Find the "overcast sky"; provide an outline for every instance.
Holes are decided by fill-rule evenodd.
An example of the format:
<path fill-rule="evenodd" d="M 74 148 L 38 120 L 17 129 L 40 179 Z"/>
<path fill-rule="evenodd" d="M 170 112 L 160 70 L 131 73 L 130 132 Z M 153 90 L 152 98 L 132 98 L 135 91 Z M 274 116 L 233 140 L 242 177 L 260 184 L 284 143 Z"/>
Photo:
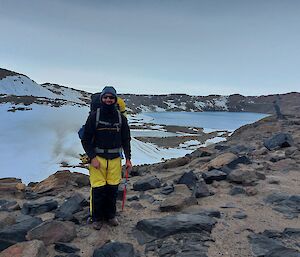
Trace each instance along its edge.
<path fill-rule="evenodd" d="M 225 94 L 239 93 L 245 95 L 254 95 L 300 91 L 300 1 L 296 0 L 140 0 L 133 1 L 93 0 L 0 0 L 0 67 L 13 70 L 27 75 L 38 83 L 51 82 L 92 92 L 100 91 L 104 85 L 114 85 L 120 93 L 144 93 L 148 94 L 183 93 L 194 95 Z"/>

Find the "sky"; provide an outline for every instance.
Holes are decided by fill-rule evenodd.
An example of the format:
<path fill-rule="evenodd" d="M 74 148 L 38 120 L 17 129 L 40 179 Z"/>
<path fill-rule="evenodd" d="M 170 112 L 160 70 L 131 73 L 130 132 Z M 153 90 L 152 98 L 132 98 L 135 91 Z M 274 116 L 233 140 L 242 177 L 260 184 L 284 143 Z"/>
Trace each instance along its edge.
<path fill-rule="evenodd" d="M 0 0 L 0 67 L 23 73 L 39 83 L 51 82 L 91 92 L 98 92 L 106 85 L 113 85 L 119 93 L 151 94 L 184 93 L 192 95 L 229 94 L 257 95 L 300 91 L 300 1 L 296 0 L 153 0 L 50 0 Z"/>

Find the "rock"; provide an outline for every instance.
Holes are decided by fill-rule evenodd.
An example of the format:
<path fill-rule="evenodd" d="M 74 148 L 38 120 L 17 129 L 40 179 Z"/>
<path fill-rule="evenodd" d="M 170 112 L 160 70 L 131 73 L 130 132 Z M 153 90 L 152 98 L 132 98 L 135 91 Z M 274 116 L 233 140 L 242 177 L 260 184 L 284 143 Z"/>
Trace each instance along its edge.
<path fill-rule="evenodd" d="M 289 248 L 285 246 L 284 245 L 281 241 L 270 238 L 265 235 L 259 234 L 253 234 L 248 236 L 252 249 L 252 251 L 255 256 L 276 257 L 298 257 L 300 256 L 300 252 L 295 249 Z"/>
<path fill-rule="evenodd" d="M 84 208 L 83 210 L 78 212 L 74 213 L 71 221 L 75 223 L 76 224 L 86 224 L 87 221 L 90 216 L 90 212 L 89 208 Z"/>
<path fill-rule="evenodd" d="M 57 192 L 65 190 L 68 186 L 71 186 L 80 187 L 86 184 L 88 176 L 83 174 L 77 173 L 72 173 L 68 170 L 63 170 L 57 172 L 46 179 L 40 182 L 32 188 L 33 192 L 41 194 L 52 192 L 50 193 L 54 194 Z"/>
<path fill-rule="evenodd" d="M 263 143 L 266 148 L 271 151 L 272 150 L 278 149 L 280 148 L 289 147 L 293 145 L 293 140 L 292 136 L 288 133 L 279 133 L 264 141 L 264 143 Z"/>
<path fill-rule="evenodd" d="M 251 185 L 255 185 L 258 179 L 254 170 L 249 168 L 248 169 L 244 168 L 240 168 L 242 169 L 237 169 L 232 171 L 227 177 L 227 179 L 231 182 L 238 183 L 236 184 Z"/>
<path fill-rule="evenodd" d="M 183 157 L 179 158 L 173 159 L 167 161 L 164 163 L 159 165 L 158 168 L 159 169 L 166 169 L 175 168 L 186 165 L 187 164 L 191 161 L 190 160 L 188 157 Z"/>
<path fill-rule="evenodd" d="M 134 249 L 132 244 L 128 243 L 114 242 L 110 242 L 101 247 L 96 249 L 93 254 L 93 257 L 110 257 L 108 256 L 117 257 L 132 257 L 136 256 L 135 253 Z"/>
<path fill-rule="evenodd" d="M 255 149 L 254 147 L 250 147 L 242 145 L 233 145 L 235 146 L 231 146 L 229 151 L 237 155 L 242 154 L 248 154 L 254 151 Z"/>
<path fill-rule="evenodd" d="M 291 218 L 289 219 L 298 218 L 300 211 L 300 195 L 290 195 L 283 193 L 275 193 L 268 195 L 264 200 L 266 203 L 271 204 L 274 206 L 272 207 L 274 210 L 284 214 L 286 218 Z"/>
<path fill-rule="evenodd" d="M 0 211 L 12 211 L 16 210 L 20 208 L 19 204 L 15 201 L 9 201 L 4 199 L 0 199 Z"/>
<path fill-rule="evenodd" d="M 1 212 L 0 215 L 0 230 L 6 227 L 7 226 L 8 226 L 12 225 L 16 223 L 16 221 L 15 217 L 10 214 L 11 213 L 5 212 Z"/>
<path fill-rule="evenodd" d="M 56 242 L 55 245 L 54 249 L 59 252 L 66 253 L 74 253 L 80 250 L 80 249 L 71 244 L 64 243 L 58 242 Z"/>
<path fill-rule="evenodd" d="M 232 195 L 245 194 L 246 192 L 244 188 L 239 186 L 233 186 L 230 191 L 229 194 Z"/>
<path fill-rule="evenodd" d="M 0 257 L 47 257 L 48 253 L 46 248 L 43 242 L 38 240 L 32 240 L 34 241 L 23 242 L 15 244 L 6 249 L 0 253 Z"/>
<path fill-rule="evenodd" d="M 31 203 L 24 203 L 22 208 L 21 211 L 23 214 L 28 215 L 32 215 L 32 216 L 44 213 L 49 212 L 57 208 L 58 204 L 58 202 L 54 200 L 47 200 L 47 201 L 40 203 L 35 202 Z"/>
<path fill-rule="evenodd" d="M 89 204 L 88 203 L 82 194 L 76 193 L 73 195 L 64 202 L 57 210 L 55 214 L 55 218 L 57 219 L 66 220 L 72 220 L 73 218 L 73 214 L 82 210 L 83 206 L 87 206 Z"/>
<path fill-rule="evenodd" d="M 177 184 L 175 185 L 174 186 L 174 193 L 179 194 L 181 194 L 187 196 L 191 196 L 191 190 L 186 186 L 188 185 L 182 184 Z"/>
<path fill-rule="evenodd" d="M 208 171 L 203 173 L 202 176 L 202 177 L 205 181 L 207 184 L 211 184 L 214 181 L 218 181 L 225 180 L 227 178 L 227 174 L 219 170 L 215 169 Z"/>
<path fill-rule="evenodd" d="M 129 175 L 133 177 L 134 176 L 142 176 L 148 172 L 149 166 L 150 165 L 136 165 L 138 166 L 133 166 L 130 172 L 129 171 Z"/>
<path fill-rule="evenodd" d="M 245 190 L 247 196 L 253 196 L 258 194 L 258 190 L 256 188 L 252 187 L 246 187 Z"/>
<path fill-rule="evenodd" d="M 243 219 L 247 218 L 247 214 L 243 212 L 239 211 L 237 212 L 234 214 L 233 213 L 233 218 L 239 219 Z"/>
<path fill-rule="evenodd" d="M 225 153 L 218 156 L 212 160 L 207 164 L 208 170 L 219 169 L 224 166 L 230 163 L 236 159 L 238 158 L 235 154 L 231 153 Z"/>
<path fill-rule="evenodd" d="M 183 184 L 187 185 L 191 190 L 193 188 L 198 180 L 197 176 L 195 175 L 193 171 L 188 171 L 190 172 L 185 172 L 179 179 L 177 183 L 178 184 Z"/>
<path fill-rule="evenodd" d="M 192 196 L 196 198 L 206 197 L 212 195 L 209 191 L 209 190 L 205 182 L 201 181 L 200 181 L 196 183 L 193 189 Z"/>
<path fill-rule="evenodd" d="M 133 196 L 129 196 L 127 197 L 127 201 L 131 202 L 132 201 L 138 201 L 139 199 L 140 198 L 136 195 L 131 195 Z"/>
<path fill-rule="evenodd" d="M 230 146 L 221 144 L 217 144 L 213 147 L 217 150 L 222 151 L 226 150 L 230 148 Z"/>
<path fill-rule="evenodd" d="M 23 221 L 19 223 L 13 225 L 9 227 L 5 227 L 4 229 L 0 230 L 0 251 L 1 251 L 12 245 L 26 240 L 26 238 L 25 237 L 28 231 L 42 223 L 42 219 L 35 217 L 30 217 L 32 218 Z"/>
<path fill-rule="evenodd" d="M 225 203 L 220 206 L 220 208 L 226 208 L 224 209 L 233 208 L 237 208 L 237 206 L 233 203 L 228 202 L 230 203 Z"/>
<path fill-rule="evenodd" d="M 172 193 L 173 191 L 174 193 L 174 185 L 172 184 L 173 185 L 168 185 L 162 188 L 160 192 L 161 194 L 168 195 Z"/>
<path fill-rule="evenodd" d="M 161 185 L 160 181 L 156 176 L 152 176 L 150 177 L 146 177 L 139 180 L 133 184 L 133 190 L 138 191 L 145 191 L 151 189 L 159 188 Z"/>
<path fill-rule="evenodd" d="M 196 198 L 192 197 L 188 197 L 181 194 L 173 194 L 164 200 L 160 205 L 160 211 L 164 212 L 175 211 L 179 211 L 188 206 L 197 204 L 197 202 Z"/>
<path fill-rule="evenodd" d="M 29 241 L 30 240 L 36 239 L 41 240 L 47 245 L 58 242 L 69 242 L 73 240 L 76 236 L 76 229 L 73 223 L 67 221 L 63 222 L 59 221 L 46 221 L 28 232 L 26 237 Z"/>
<path fill-rule="evenodd" d="M 285 156 L 288 157 L 293 157 L 294 155 L 298 150 L 298 148 L 294 146 L 290 147 L 285 150 Z"/>
<path fill-rule="evenodd" d="M 241 156 L 237 158 L 230 162 L 226 165 L 229 169 L 234 169 L 236 168 L 238 164 L 244 164 L 246 165 L 251 164 L 251 163 L 250 159 L 246 156 Z"/>
<path fill-rule="evenodd" d="M 212 228 L 217 223 L 215 219 L 204 215 L 190 214 L 179 214 L 175 215 L 166 216 L 161 218 L 145 219 L 138 222 L 136 226 L 136 229 L 141 232 L 145 233 L 153 238 L 163 238 L 167 236 L 185 232 L 186 233 L 190 233 L 194 232 L 197 233 L 201 233 L 202 231 L 211 232 Z M 138 239 L 142 244 L 143 239 L 138 237 Z"/>
<path fill-rule="evenodd" d="M 189 154 L 187 156 L 191 158 L 198 158 L 210 156 L 213 154 L 213 151 L 212 151 L 207 148 L 202 147 L 197 149 L 196 150 Z"/>
<path fill-rule="evenodd" d="M 280 151 L 281 152 L 277 151 L 275 152 L 271 152 L 268 156 L 268 160 L 272 162 L 277 162 L 286 158 L 285 153 Z"/>
<path fill-rule="evenodd" d="M 3 195 L 11 195 L 22 196 L 26 187 L 22 182 L 21 179 L 13 178 L 4 178 L 0 179 L 0 194 Z"/>

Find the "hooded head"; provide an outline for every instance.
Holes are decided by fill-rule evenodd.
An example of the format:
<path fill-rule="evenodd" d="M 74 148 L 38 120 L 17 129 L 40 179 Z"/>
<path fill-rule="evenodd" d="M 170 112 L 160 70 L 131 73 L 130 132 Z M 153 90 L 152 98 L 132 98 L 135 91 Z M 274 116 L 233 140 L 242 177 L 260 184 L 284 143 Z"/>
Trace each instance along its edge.
<path fill-rule="evenodd" d="M 109 112 L 107 113 L 113 112 L 116 108 L 117 98 L 117 94 L 115 88 L 111 86 L 105 86 L 100 95 L 101 107 L 104 112 Z M 112 96 L 115 99 L 111 99 Z"/>
<path fill-rule="evenodd" d="M 102 98 L 104 95 L 109 94 L 113 95 L 115 98 L 116 101 L 117 99 L 117 93 L 114 87 L 110 86 L 105 86 L 107 87 L 104 87 L 100 95 L 101 102 L 102 102 Z"/>

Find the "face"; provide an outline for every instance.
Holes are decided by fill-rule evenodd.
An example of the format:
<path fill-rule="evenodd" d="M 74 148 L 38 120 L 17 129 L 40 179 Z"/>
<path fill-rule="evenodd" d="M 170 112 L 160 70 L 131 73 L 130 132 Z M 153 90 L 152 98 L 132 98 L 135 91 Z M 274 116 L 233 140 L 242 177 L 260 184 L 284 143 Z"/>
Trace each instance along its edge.
<path fill-rule="evenodd" d="M 114 96 L 113 95 L 108 93 L 108 94 L 103 95 L 102 100 L 103 103 L 109 105 L 115 104 L 116 100 Z"/>

